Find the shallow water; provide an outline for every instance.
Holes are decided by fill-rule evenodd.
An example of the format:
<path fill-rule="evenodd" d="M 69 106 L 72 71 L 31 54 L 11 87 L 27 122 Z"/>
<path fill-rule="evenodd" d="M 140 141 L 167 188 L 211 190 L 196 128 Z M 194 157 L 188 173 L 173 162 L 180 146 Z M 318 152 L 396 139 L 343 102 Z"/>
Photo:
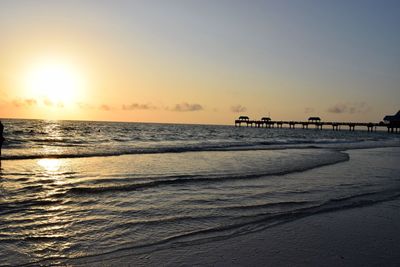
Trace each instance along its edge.
<path fill-rule="evenodd" d="M 82 157 L 133 154 L 163 153 L 195 151 L 214 151 L 222 150 L 229 151 L 244 150 L 277 149 L 300 147 L 336 147 L 380 146 L 399 143 L 398 135 L 391 135 L 384 132 L 369 133 L 364 131 L 350 132 L 345 130 L 338 132 L 327 130 L 321 131 L 313 129 L 305 130 L 273 129 L 205 125 L 159 124 L 73 121 L 16 120 L 3 120 L 6 140 L 3 151 L 3 159 L 20 159 Z"/>
<path fill-rule="evenodd" d="M 399 168 L 393 167 L 400 156 L 399 150 L 387 148 L 377 157 L 372 150 L 358 155 L 361 163 L 353 164 L 345 148 L 396 146 L 400 144 L 398 137 L 384 133 L 340 132 L 309 130 L 253 129 L 215 126 L 81 122 L 5 121 L 7 142 L 0 177 L 0 256 L 2 265 L 34 264 L 38 263 L 49 265 L 87 257 L 99 257 L 120 251 L 132 251 L 143 253 L 179 244 L 187 244 L 244 234 L 286 221 L 326 211 L 370 204 L 399 196 L 400 186 Z M 335 164 L 342 164 L 347 171 L 338 175 L 323 171 Z M 42 133 L 38 138 L 36 132 Z"/>

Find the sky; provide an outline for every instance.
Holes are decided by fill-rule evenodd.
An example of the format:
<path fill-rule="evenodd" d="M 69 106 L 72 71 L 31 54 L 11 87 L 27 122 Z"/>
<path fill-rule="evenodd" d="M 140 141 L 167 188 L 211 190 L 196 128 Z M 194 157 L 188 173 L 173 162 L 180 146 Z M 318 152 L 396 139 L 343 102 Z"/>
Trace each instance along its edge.
<path fill-rule="evenodd" d="M 159 1 L 87 0 L 51 1 L 41 0 L 0 0 L 0 118 L 23 118 L 214 124 L 232 124 L 236 117 L 243 115 L 256 119 L 269 115 L 273 120 L 304 120 L 311 116 L 319 116 L 326 121 L 381 121 L 384 115 L 396 113 L 400 108 L 400 1 L 339 0 L 301 1 L 180 0 Z"/>

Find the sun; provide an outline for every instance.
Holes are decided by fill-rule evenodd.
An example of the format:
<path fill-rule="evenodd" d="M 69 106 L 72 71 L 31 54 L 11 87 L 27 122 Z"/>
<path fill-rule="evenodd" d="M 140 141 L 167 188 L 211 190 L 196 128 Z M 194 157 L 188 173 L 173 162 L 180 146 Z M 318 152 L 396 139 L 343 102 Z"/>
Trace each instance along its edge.
<path fill-rule="evenodd" d="M 46 103 L 63 104 L 67 104 L 77 100 L 83 89 L 83 79 L 76 66 L 74 66 L 65 62 L 51 60 L 47 60 L 32 65 L 28 70 L 24 79 L 26 94 L 35 99 L 42 99 L 46 101 Z"/>

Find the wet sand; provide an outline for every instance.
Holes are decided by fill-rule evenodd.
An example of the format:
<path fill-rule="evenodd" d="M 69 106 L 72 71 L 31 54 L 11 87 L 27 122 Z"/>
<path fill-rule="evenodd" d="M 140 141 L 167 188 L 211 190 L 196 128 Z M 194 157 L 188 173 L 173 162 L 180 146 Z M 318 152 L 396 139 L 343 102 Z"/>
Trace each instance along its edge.
<path fill-rule="evenodd" d="M 398 266 L 400 262 L 400 199 L 365 207 L 321 214 L 297 220 L 254 233 L 228 239 L 184 247 L 177 247 L 166 250 L 157 251 L 149 254 L 119 257 L 115 255 L 109 259 L 104 259 L 100 262 L 92 262 L 80 263 L 100 266 L 238 266 Z"/>
<path fill-rule="evenodd" d="M 132 251 L 131 255 L 126 251 L 119 253 L 115 253 L 95 259 L 82 259 L 72 262 L 73 265 L 111 266 L 400 266 L 400 199 L 391 199 L 391 200 L 370 205 L 317 214 L 270 227 L 261 231 L 225 239 L 209 241 L 198 244 L 186 245 L 175 244 L 168 248 L 141 254 Z M 397 151 L 398 147 L 391 149 L 384 149 L 368 150 L 375 153 L 375 161 L 382 169 L 392 165 L 397 169 L 396 164 L 397 160 L 390 155 L 390 151 Z M 324 176 L 328 180 L 328 175 L 340 170 L 348 170 L 346 166 L 358 166 L 350 161 L 349 163 L 325 167 L 299 175 L 310 175 Z M 372 163 L 365 161 L 366 151 L 357 150 L 350 153 L 352 159 L 367 165 Z M 398 176 L 398 172 L 393 172 L 394 176 Z M 364 174 L 368 175 L 368 168 Z M 378 169 L 371 166 L 374 171 Z M 396 180 L 400 177 L 392 177 Z"/>

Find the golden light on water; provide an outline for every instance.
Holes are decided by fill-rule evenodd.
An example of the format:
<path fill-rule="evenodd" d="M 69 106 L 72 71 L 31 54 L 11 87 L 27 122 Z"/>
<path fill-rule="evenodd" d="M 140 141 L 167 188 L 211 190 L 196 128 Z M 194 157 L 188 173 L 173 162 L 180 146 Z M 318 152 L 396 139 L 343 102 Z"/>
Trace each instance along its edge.
<path fill-rule="evenodd" d="M 37 161 L 38 165 L 42 167 L 45 171 L 50 172 L 56 172 L 60 169 L 61 165 L 61 163 L 59 159 L 41 159 Z"/>

